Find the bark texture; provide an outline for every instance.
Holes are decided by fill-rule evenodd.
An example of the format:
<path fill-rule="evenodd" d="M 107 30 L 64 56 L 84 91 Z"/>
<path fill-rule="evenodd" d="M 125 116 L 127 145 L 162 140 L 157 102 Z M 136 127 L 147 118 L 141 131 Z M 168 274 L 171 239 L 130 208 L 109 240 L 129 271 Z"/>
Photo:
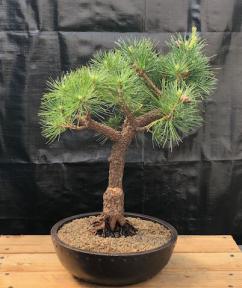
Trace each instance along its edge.
<path fill-rule="evenodd" d="M 136 229 L 125 219 L 124 214 L 124 205 L 123 178 L 124 169 L 126 152 L 135 134 L 135 127 L 126 120 L 124 124 L 122 130 L 120 139 L 114 143 L 112 149 L 111 154 L 109 158 L 109 183 L 108 187 L 103 196 L 103 213 L 100 221 L 94 224 L 97 230 L 97 233 L 103 236 L 111 236 L 118 237 L 123 235 L 126 236 L 134 235 L 136 233 Z"/>
<path fill-rule="evenodd" d="M 155 109 L 144 114 L 136 118 L 134 111 L 133 113 L 124 100 L 122 87 L 120 85 L 117 90 L 117 97 L 119 100 L 119 107 L 122 112 L 125 119 L 122 126 L 121 130 L 112 128 L 108 125 L 99 122 L 93 119 L 90 110 L 85 116 L 79 115 L 76 116 L 73 123 L 65 125 L 64 127 L 73 130 L 77 130 L 90 129 L 110 139 L 113 143 L 111 154 L 109 158 L 109 182 L 108 187 L 103 196 L 103 211 L 99 221 L 93 223 L 96 233 L 105 237 L 109 236 L 118 237 L 122 235 L 126 236 L 136 234 L 136 229 L 124 218 L 124 201 L 123 184 L 122 186 L 125 162 L 125 158 L 127 150 L 132 140 L 137 132 L 144 132 L 148 130 L 151 123 L 163 117 L 170 117 L 170 115 L 162 115 L 161 110 L 159 109 Z M 162 92 L 149 77 L 144 70 L 139 67 L 134 63 L 132 66 L 137 75 L 143 80 L 153 93 L 155 97 L 162 98 Z M 190 100 L 183 96 L 183 102 Z"/>
<path fill-rule="evenodd" d="M 125 118 L 121 131 L 118 131 L 103 124 L 101 124 L 93 120 L 89 114 L 83 122 L 83 120 L 78 123 L 88 128 L 92 129 L 103 134 L 114 142 L 109 160 L 110 163 L 109 168 L 109 185 L 103 196 L 103 212 L 99 221 L 95 222 L 94 225 L 96 233 L 105 237 L 110 236 L 114 237 L 135 235 L 136 229 L 124 218 L 124 199 L 123 184 L 122 186 L 126 152 L 129 146 L 136 133 L 140 131 L 145 131 L 147 125 L 158 119 L 166 116 L 161 113 L 160 109 L 155 109 L 146 113 L 136 118 L 125 103 L 121 106 L 122 111 L 124 112 Z M 161 97 L 161 91 L 155 85 L 143 70 L 134 65 L 133 67 L 137 73 L 153 91 L 157 97 Z M 117 92 L 120 99 L 122 99 L 122 92 L 119 88 Z"/>
<path fill-rule="evenodd" d="M 140 131 L 145 131 L 147 125 L 156 120 L 162 117 L 161 111 L 158 109 L 148 112 L 141 116 L 135 117 L 128 107 L 123 103 L 122 108 L 125 118 L 121 131 L 112 128 L 104 124 L 98 122 L 93 119 L 89 113 L 84 117 L 77 117 L 77 123 L 75 124 L 64 126 L 67 128 L 75 130 L 90 129 L 104 135 L 114 142 L 109 159 L 110 164 L 109 167 L 109 182 L 108 187 L 103 196 L 103 212 L 99 221 L 93 223 L 95 233 L 105 237 L 112 236 L 110 237 L 128 236 L 136 234 L 136 229 L 124 218 L 124 199 L 123 184 L 122 186 L 126 152 L 129 146 L 136 133 Z M 148 81 L 148 86 L 155 85 L 146 79 L 148 79 L 146 74 L 142 73 L 142 77 Z M 122 96 L 120 91 L 119 90 L 120 97 Z"/>
<path fill-rule="evenodd" d="M 129 112 L 127 114 L 120 135 L 115 139 L 109 159 L 109 185 L 103 196 L 103 212 L 99 221 L 94 223 L 95 230 L 98 235 L 105 237 L 110 237 L 131 236 L 136 234 L 136 229 L 124 218 L 124 202 L 123 181 L 123 177 L 125 162 L 125 158 L 127 150 L 132 140 L 139 129 L 162 117 L 161 111 L 156 109 L 136 118 L 131 117 Z"/>

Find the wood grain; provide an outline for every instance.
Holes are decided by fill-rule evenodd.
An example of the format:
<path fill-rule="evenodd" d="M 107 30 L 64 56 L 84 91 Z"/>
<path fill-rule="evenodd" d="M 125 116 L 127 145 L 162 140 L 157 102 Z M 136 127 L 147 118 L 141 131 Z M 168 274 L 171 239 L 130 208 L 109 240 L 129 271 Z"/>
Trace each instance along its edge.
<path fill-rule="evenodd" d="M 173 273 L 172 271 L 164 271 L 156 276 L 151 280 L 131 286 L 125 286 L 132 288 L 183 288 L 225 288 L 229 287 L 240 288 L 241 287 L 242 272 L 236 271 L 223 272 L 219 271 L 193 271 L 187 272 L 185 271 Z M 68 273 L 64 271 L 62 272 L 55 272 L 51 271 L 49 272 L 11 272 L 8 274 L 4 273 L 0 273 L 0 288 L 6 288 L 10 287 L 17 288 L 86 288 L 105 288 L 105 286 L 101 286 L 90 284 L 77 280 Z"/>
<path fill-rule="evenodd" d="M 184 288 L 238 288 L 242 287 L 242 254 L 231 236 L 226 235 L 216 236 L 179 236 L 175 250 L 170 261 L 163 271 L 150 280 L 136 285 L 132 285 L 133 288 Z M 0 288 L 9 288 L 7 287 L 19 288 L 98 288 L 104 287 L 83 282 L 75 279 L 66 271 L 59 261 L 54 251 L 51 241 L 50 236 L 38 236 L 29 235 L 25 236 L 0 236 Z"/>
<path fill-rule="evenodd" d="M 175 253 L 180 253 L 193 252 L 197 253 L 201 252 L 203 253 L 210 252 L 216 253 L 227 252 L 239 252 L 240 250 L 233 239 L 230 235 L 221 235 L 217 236 L 179 236 L 175 249 Z M 0 236 L 0 254 L 21 253 L 54 253 L 54 249 L 49 235 L 28 235 L 24 236 Z"/>
<path fill-rule="evenodd" d="M 242 253 L 238 252 L 232 254 L 228 253 L 174 253 L 169 262 L 166 268 L 167 270 L 178 271 L 204 270 L 211 271 L 225 271 L 229 269 L 235 271 L 242 271 Z M 13 271 L 34 272 L 63 271 L 64 269 L 58 259 L 54 253 L 47 254 L 49 253 L 40 254 L 42 253 L 32 253 L 30 254 L 14 254 L 4 255 L 0 262 L 1 266 L 0 271 L 5 272 Z"/>

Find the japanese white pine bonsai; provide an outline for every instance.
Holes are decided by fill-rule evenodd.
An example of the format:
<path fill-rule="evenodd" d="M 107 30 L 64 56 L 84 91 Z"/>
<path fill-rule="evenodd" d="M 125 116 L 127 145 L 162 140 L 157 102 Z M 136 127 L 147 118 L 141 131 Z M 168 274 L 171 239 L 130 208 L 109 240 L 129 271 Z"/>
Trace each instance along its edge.
<path fill-rule="evenodd" d="M 189 39 L 180 35 L 171 39 L 168 45 L 170 49 L 166 55 L 159 54 L 151 40 L 145 38 L 138 40 L 119 41 L 115 49 L 96 54 L 88 65 L 67 73 L 57 80 L 50 80 L 49 89 L 44 95 L 41 102 L 40 115 L 43 134 L 49 141 L 54 141 L 59 135 L 67 130 L 74 130 L 78 133 L 85 129 L 90 129 L 113 142 L 111 154 L 109 158 L 109 183 L 103 197 L 103 211 L 98 222 L 93 223 L 96 233 L 103 236 L 121 235 L 135 235 L 136 229 L 124 218 L 124 196 L 122 183 L 126 151 L 137 133 L 147 132 L 151 134 L 153 141 L 161 147 L 170 146 L 179 143 L 184 135 L 188 134 L 202 124 L 201 109 L 201 103 L 214 87 L 215 79 L 209 63 L 209 58 L 203 54 L 204 41 L 199 38 L 194 27 Z"/>

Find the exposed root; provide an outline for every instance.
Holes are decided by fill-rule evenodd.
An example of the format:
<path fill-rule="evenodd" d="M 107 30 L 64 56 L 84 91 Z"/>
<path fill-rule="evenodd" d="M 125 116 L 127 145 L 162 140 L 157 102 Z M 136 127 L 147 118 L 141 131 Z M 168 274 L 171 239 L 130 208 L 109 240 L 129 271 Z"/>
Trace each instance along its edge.
<path fill-rule="evenodd" d="M 94 222 L 92 229 L 95 234 L 104 237 L 112 237 L 131 236 L 135 235 L 137 231 L 135 227 L 134 228 L 123 215 L 124 207 L 124 194 L 122 188 L 118 187 L 108 187 L 103 196 L 103 211 L 99 218 L 99 220 Z"/>
<path fill-rule="evenodd" d="M 137 229 L 136 228 L 132 226 L 132 224 L 121 215 L 111 216 L 105 215 L 101 215 L 99 220 L 93 223 L 94 233 L 102 237 L 112 237 L 117 238 L 122 236 L 126 237 L 135 235 L 137 233 Z"/>

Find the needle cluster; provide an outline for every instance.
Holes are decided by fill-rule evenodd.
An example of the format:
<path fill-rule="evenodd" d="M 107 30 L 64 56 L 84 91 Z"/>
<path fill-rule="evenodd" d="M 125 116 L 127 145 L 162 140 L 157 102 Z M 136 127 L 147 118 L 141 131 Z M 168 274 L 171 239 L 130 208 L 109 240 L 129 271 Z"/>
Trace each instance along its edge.
<path fill-rule="evenodd" d="M 181 35 L 174 37 L 167 43 L 170 49 L 166 55 L 160 54 L 151 40 L 147 38 L 137 40 L 119 41 L 113 50 L 97 53 L 88 65 L 67 73 L 58 79 L 49 81 L 49 88 L 42 98 L 39 116 L 40 116 L 43 134 L 49 141 L 53 141 L 68 129 L 79 130 L 90 128 L 112 140 L 118 139 L 121 130 L 126 120 L 138 131 L 145 131 L 151 133 L 153 141 L 158 145 L 163 147 L 168 145 L 170 148 L 181 141 L 183 136 L 188 134 L 201 125 L 202 121 L 201 112 L 201 103 L 212 90 L 216 81 L 209 63 L 209 58 L 204 54 L 203 50 L 205 43 L 199 37 L 194 27 L 190 36 L 186 38 Z"/>

